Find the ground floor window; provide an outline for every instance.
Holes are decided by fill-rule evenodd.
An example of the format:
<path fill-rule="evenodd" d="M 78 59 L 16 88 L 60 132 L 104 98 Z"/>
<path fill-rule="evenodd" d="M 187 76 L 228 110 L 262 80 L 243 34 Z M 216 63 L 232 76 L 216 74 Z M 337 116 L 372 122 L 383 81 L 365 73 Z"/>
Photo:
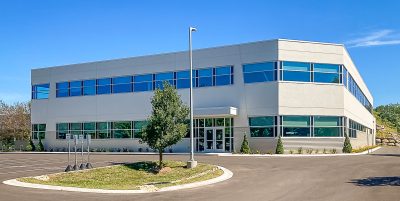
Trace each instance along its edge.
<path fill-rule="evenodd" d="M 273 137 L 277 136 L 276 133 L 276 117 L 272 116 L 265 116 L 261 117 L 249 117 L 250 135 L 252 137 Z"/>
<path fill-rule="evenodd" d="M 342 133 L 343 129 L 342 125 L 342 117 L 326 116 L 314 116 L 314 131 L 313 133 L 314 137 L 339 137 L 343 136 Z"/>
<path fill-rule="evenodd" d="M 310 137 L 311 135 L 311 117 L 309 116 L 282 116 L 281 119 L 281 126 L 282 136 L 285 137 Z"/>
<path fill-rule="evenodd" d="M 46 128 L 46 124 L 32 124 L 32 131 L 31 135 L 32 139 L 45 139 Z"/>

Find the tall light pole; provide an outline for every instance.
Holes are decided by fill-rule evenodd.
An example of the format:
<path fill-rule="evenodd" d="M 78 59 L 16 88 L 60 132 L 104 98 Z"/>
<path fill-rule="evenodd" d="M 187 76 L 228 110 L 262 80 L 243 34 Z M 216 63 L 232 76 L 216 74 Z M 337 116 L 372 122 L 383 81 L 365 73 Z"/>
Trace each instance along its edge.
<path fill-rule="evenodd" d="M 190 168 L 195 168 L 197 165 L 197 161 L 194 160 L 194 142 L 193 123 L 193 71 L 192 52 L 192 32 L 198 31 L 197 30 L 197 29 L 193 27 L 189 27 L 189 50 L 190 70 L 190 147 L 191 151 L 190 155 L 190 159 L 187 163 L 187 167 Z"/>

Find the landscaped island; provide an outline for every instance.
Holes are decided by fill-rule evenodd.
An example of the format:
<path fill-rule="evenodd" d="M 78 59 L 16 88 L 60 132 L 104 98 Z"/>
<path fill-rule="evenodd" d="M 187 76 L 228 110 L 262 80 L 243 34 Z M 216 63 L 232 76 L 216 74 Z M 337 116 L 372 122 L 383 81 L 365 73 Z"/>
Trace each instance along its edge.
<path fill-rule="evenodd" d="M 196 168 L 186 168 L 186 163 L 178 161 L 165 161 L 165 167 L 161 171 L 157 173 L 158 163 L 150 161 L 146 161 L 144 162 L 138 162 L 130 164 L 117 165 L 93 169 L 74 172 L 52 174 L 36 177 L 28 177 L 16 179 L 22 182 L 56 186 L 73 187 L 96 189 L 117 190 L 139 190 L 156 191 L 160 188 L 185 184 L 212 179 L 221 176 L 224 172 L 216 166 L 207 164 L 199 163 Z"/>

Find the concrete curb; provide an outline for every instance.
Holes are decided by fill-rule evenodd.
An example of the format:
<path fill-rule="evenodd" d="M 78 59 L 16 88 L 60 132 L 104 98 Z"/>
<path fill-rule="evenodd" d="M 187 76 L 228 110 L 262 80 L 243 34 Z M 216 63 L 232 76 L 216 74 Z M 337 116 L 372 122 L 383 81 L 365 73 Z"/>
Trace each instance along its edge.
<path fill-rule="evenodd" d="M 151 193 L 171 191 L 193 188 L 209 185 L 224 181 L 230 179 L 233 175 L 232 171 L 220 166 L 216 166 L 224 172 L 221 176 L 209 180 L 180 185 L 168 187 L 161 188 L 155 191 L 139 190 L 116 190 L 94 189 L 84 188 L 72 187 L 54 186 L 48 185 L 36 184 L 21 182 L 14 179 L 3 181 L 3 184 L 20 187 L 29 188 L 39 189 L 54 190 L 62 191 L 79 192 L 91 193 L 114 194 L 134 194 Z"/>
<path fill-rule="evenodd" d="M 91 155 L 159 155 L 159 153 L 151 152 L 90 152 Z M 23 152 L 17 151 L 19 152 L 0 152 L 0 154 L 68 154 L 68 152 Z M 230 153 L 195 153 L 195 155 L 209 155 L 218 156 L 222 154 L 232 154 Z M 188 155 L 191 153 L 187 153 L 184 152 L 180 153 L 163 153 L 163 155 Z M 76 153 L 71 151 L 71 154 Z M 88 153 L 86 152 L 85 152 L 83 153 Z"/>
<path fill-rule="evenodd" d="M 355 156 L 368 154 L 368 150 L 366 150 L 366 151 L 358 153 L 354 153 L 342 154 L 344 153 L 336 154 L 220 154 L 217 156 L 228 157 L 324 157 L 343 156 Z M 382 147 L 375 147 L 377 148 L 369 149 L 369 152 L 371 153 L 381 148 Z"/>

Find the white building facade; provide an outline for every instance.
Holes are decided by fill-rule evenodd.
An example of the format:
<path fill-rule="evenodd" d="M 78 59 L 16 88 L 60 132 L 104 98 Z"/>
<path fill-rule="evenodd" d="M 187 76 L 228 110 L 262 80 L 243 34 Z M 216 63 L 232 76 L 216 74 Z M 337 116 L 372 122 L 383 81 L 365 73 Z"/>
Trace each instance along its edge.
<path fill-rule="evenodd" d="M 375 142 L 375 120 L 372 114 L 373 98 L 357 69 L 343 45 L 326 43 L 278 39 L 273 40 L 203 49 L 193 51 L 194 83 L 195 151 L 200 152 L 238 152 L 244 135 L 248 136 L 251 149 L 263 152 L 273 152 L 279 135 L 281 136 L 286 150 L 295 150 L 299 148 L 326 149 L 336 149 L 340 153 L 345 135 L 350 137 L 353 148 L 371 145 Z M 189 103 L 189 65 L 188 51 L 171 53 L 44 68 L 32 70 L 32 137 L 36 140 L 40 137 L 48 151 L 63 151 L 67 146 L 66 133 L 91 135 L 93 149 L 100 151 L 149 151 L 146 145 L 139 142 L 141 130 L 151 112 L 150 100 L 155 89 L 161 87 L 161 82 L 166 81 L 175 86 L 185 104 Z M 165 151 L 178 152 L 187 152 L 190 148 L 189 138 L 184 138 L 181 142 Z"/>

